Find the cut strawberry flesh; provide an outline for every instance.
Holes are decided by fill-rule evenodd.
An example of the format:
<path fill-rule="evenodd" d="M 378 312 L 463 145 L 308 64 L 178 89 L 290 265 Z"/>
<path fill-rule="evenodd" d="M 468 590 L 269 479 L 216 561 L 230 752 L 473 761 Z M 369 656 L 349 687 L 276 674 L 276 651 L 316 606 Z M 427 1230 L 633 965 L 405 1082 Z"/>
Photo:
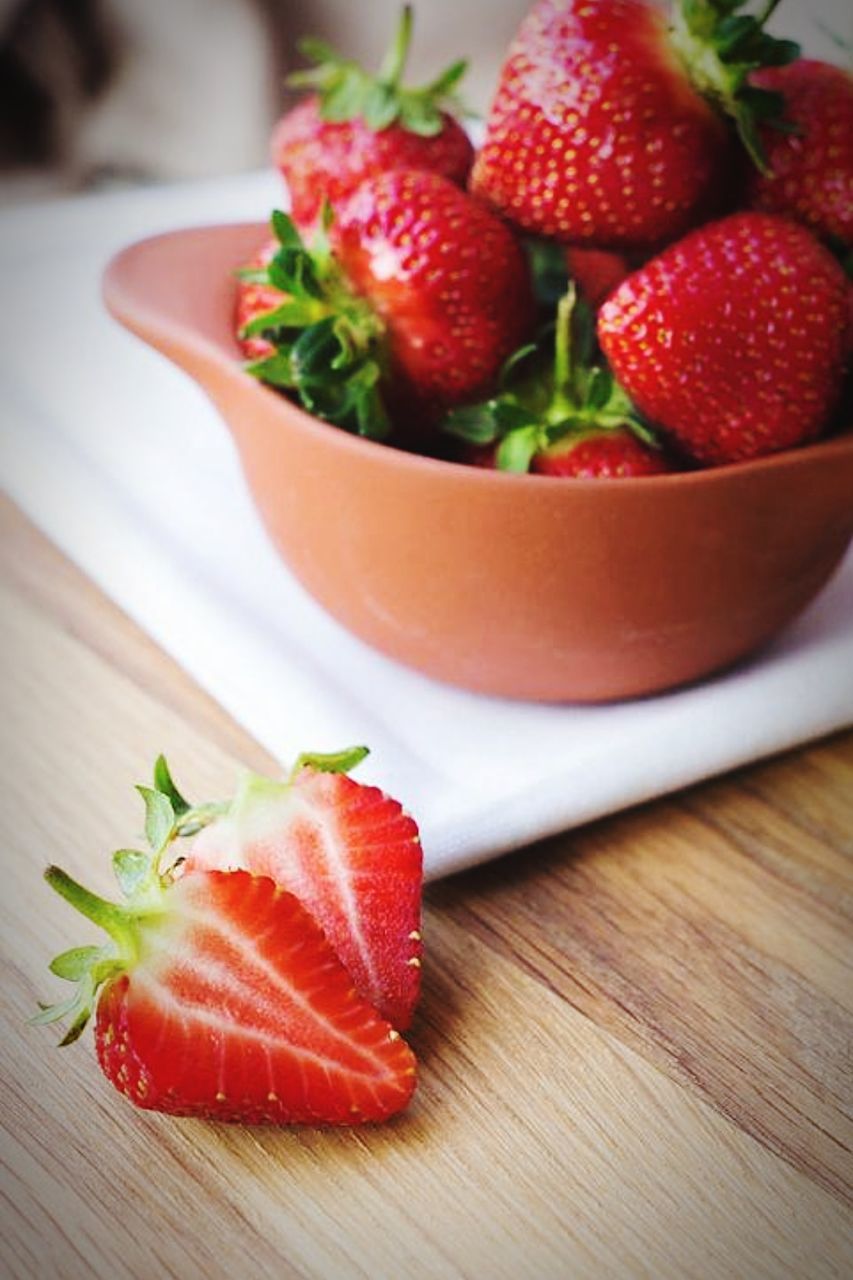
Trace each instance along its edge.
<path fill-rule="evenodd" d="M 320 925 L 359 991 L 393 1026 L 404 1030 L 410 1023 L 420 989 L 422 853 L 416 824 L 399 805 L 376 788 L 358 784 L 347 776 L 302 768 L 291 784 L 257 783 L 236 800 L 229 813 L 198 834 L 185 863 L 186 872 L 240 867 L 271 878 L 296 896 Z"/>
<path fill-rule="evenodd" d="M 403 1040 L 354 989 L 352 981 L 318 926 L 297 900 L 268 879 L 243 872 L 211 872 L 182 877 L 167 893 L 168 911 L 141 922 L 139 963 L 104 989 L 98 1006 L 96 1038 L 100 1063 L 107 1077 L 138 1106 L 177 1114 L 248 1123 L 304 1123 L 348 1124 L 383 1119 L 406 1105 L 415 1086 L 415 1059 Z"/>

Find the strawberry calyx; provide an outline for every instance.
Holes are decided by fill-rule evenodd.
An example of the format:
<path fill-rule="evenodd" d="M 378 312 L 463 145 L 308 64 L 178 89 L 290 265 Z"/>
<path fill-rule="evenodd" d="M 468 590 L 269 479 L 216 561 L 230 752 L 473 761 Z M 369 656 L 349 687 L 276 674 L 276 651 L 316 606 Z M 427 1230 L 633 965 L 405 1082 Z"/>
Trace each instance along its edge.
<path fill-rule="evenodd" d="M 738 134 L 752 160 L 761 172 L 769 173 L 769 165 L 760 135 L 760 126 L 768 126 L 784 132 L 797 132 L 796 127 L 785 119 L 784 95 L 749 84 L 749 75 L 760 68 L 785 65 L 800 56 L 800 47 L 796 42 L 772 37 L 763 28 L 781 0 L 767 0 L 757 14 L 743 13 L 748 0 L 681 0 L 674 7 L 670 39 L 695 88 L 733 121 Z"/>
<path fill-rule="evenodd" d="M 243 281 L 271 286 L 285 295 L 280 305 L 253 318 L 240 332 L 241 339 L 261 336 L 275 348 L 272 354 L 244 364 L 246 371 L 263 382 L 294 394 L 307 410 L 333 424 L 368 438 L 381 439 L 389 435 L 390 423 L 380 387 L 387 363 L 384 346 L 385 325 L 365 300 L 353 291 L 331 250 L 327 233 L 333 216 L 327 204 L 310 248 L 306 246 L 291 217 L 280 211 L 273 212 L 271 226 L 280 247 L 265 266 L 247 268 L 237 273 Z"/>
<path fill-rule="evenodd" d="M 413 5 L 405 4 L 393 40 L 376 75 L 370 74 L 356 63 L 343 57 L 324 41 L 310 37 L 299 42 L 299 49 L 306 58 L 317 65 L 310 69 L 293 73 L 286 82 L 292 87 L 313 89 L 318 92 L 321 118 L 333 124 L 362 119 L 372 132 L 380 132 L 396 122 L 406 131 L 425 137 L 438 135 L 444 126 L 443 107 L 459 114 L 464 109 L 454 93 L 467 69 L 467 60 L 457 60 L 432 81 L 418 89 L 404 88 L 401 83 L 408 55 L 413 25 Z"/>
<path fill-rule="evenodd" d="M 639 417 L 629 399 L 605 365 L 592 362 L 593 330 L 591 311 L 579 298 L 572 282 L 558 302 L 556 324 L 547 327 L 536 342 L 523 346 L 510 357 L 501 370 L 499 394 L 484 402 L 452 410 L 443 423 L 443 431 L 478 446 L 496 445 L 495 462 L 499 470 L 526 474 L 535 456 L 555 447 L 581 441 L 594 432 L 630 429 L 646 446 L 659 447 L 656 438 Z"/>

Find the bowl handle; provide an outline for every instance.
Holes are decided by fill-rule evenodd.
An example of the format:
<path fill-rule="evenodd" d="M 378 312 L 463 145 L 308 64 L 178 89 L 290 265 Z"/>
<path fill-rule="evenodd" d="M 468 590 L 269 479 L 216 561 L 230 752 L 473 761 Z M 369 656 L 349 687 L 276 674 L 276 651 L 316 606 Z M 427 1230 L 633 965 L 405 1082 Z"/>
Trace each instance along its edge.
<path fill-rule="evenodd" d="M 235 270 L 257 250 L 265 235 L 264 224 L 251 223 L 186 229 L 155 236 L 130 245 L 109 262 L 103 280 L 103 297 L 108 310 L 120 323 L 201 381 L 208 381 L 225 362 L 232 367 L 241 358 L 232 327 Z"/>

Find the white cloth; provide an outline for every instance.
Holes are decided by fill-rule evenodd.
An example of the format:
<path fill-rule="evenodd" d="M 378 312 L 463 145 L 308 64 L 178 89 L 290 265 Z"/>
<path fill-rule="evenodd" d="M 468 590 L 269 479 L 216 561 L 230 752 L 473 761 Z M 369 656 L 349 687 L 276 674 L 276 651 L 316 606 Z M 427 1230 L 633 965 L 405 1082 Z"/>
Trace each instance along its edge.
<path fill-rule="evenodd" d="M 192 381 L 109 319 L 100 302 L 99 279 L 109 256 L 131 240 L 176 226 L 264 218 L 281 197 L 274 175 L 256 176 L 18 207 L 0 215 L 0 257 L 5 296 L 0 315 L 3 473 L 8 490 L 34 521 L 276 757 L 287 763 L 304 749 L 325 751 L 364 741 L 373 751 L 357 776 L 380 784 L 401 799 L 421 823 L 428 876 L 437 876 L 853 723 L 853 555 L 806 614 L 763 653 L 722 676 L 667 695 L 603 707 L 523 705 L 469 694 L 441 686 L 380 656 L 346 633 L 305 594 L 273 551 L 255 515 L 226 428 Z"/>

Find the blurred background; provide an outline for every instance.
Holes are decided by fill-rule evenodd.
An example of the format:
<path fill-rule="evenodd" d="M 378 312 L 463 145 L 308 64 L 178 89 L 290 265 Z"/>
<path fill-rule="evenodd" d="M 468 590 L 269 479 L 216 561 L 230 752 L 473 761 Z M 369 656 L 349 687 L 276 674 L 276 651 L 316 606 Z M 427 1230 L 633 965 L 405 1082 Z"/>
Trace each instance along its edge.
<path fill-rule="evenodd" d="M 270 126 L 288 102 L 283 76 L 301 64 L 295 44 L 303 34 L 319 34 L 356 59 L 377 66 L 399 13 L 399 0 L 0 0 L 0 203 L 108 186 L 167 181 L 251 170 L 266 165 Z M 486 111 L 506 46 L 531 0 L 422 0 L 415 4 L 416 22 L 408 82 L 422 82 L 461 55 L 472 63 L 464 87 L 465 102 L 480 115 Z M 810 54 L 840 63 L 849 58 L 832 36 L 853 42 L 853 0 L 783 0 L 770 28 L 800 40 Z"/>

